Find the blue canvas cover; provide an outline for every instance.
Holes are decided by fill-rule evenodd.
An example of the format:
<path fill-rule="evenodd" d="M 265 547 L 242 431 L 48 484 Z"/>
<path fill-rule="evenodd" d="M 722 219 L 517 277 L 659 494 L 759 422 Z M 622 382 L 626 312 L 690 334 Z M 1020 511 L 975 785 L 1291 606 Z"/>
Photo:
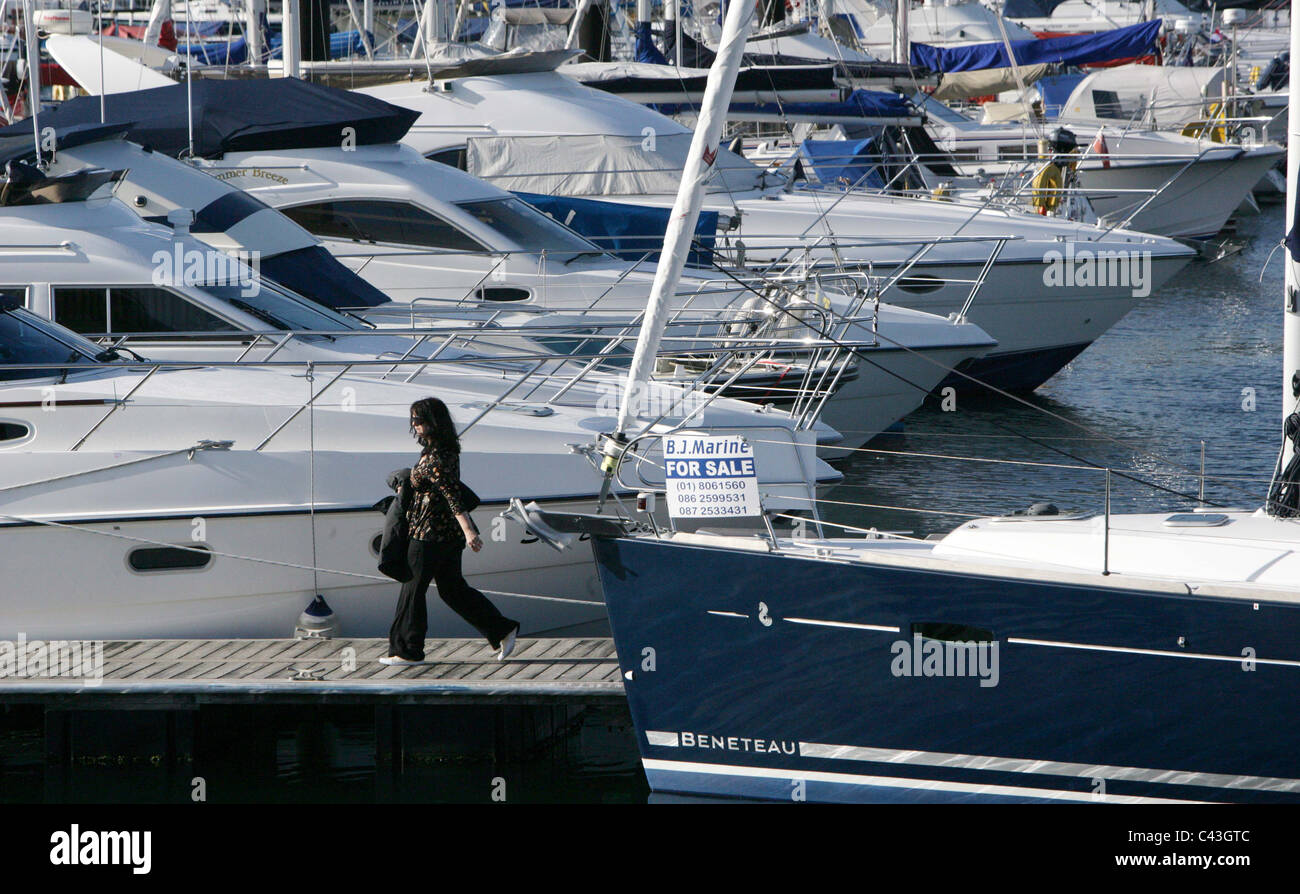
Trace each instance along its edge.
<path fill-rule="evenodd" d="M 805 140 L 801 146 L 802 153 L 808 160 L 822 184 L 878 188 L 885 186 L 878 167 L 879 155 L 873 149 L 875 137 L 858 140 Z"/>
<path fill-rule="evenodd" d="M 1016 65 L 1045 63 L 1071 64 L 1075 65 L 1110 61 L 1146 55 L 1154 51 L 1162 22 L 1157 20 L 1101 33 L 1043 39 L 1031 39 L 1011 42 Z M 940 47 L 919 43 L 912 44 L 910 60 L 913 65 L 937 72 L 956 72 L 1008 67 L 1012 64 L 1003 43 L 993 42 L 966 46 Z"/>
<path fill-rule="evenodd" d="M 1065 74 L 1045 77 L 1039 80 L 1035 85 L 1039 91 L 1042 101 L 1043 113 L 1046 118 L 1053 119 L 1058 117 L 1076 86 L 1087 76 L 1083 74 Z"/>
<path fill-rule="evenodd" d="M 853 116 L 867 118 L 883 117 L 888 118 L 908 117 L 917 114 L 907 100 L 898 94 L 860 89 L 855 89 L 846 100 L 836 103 L 797 103 L 785 104 L 784 108 L 792 111 L 797 109 L 801 114 L 846 117 Z"/>
<path fill-rule="evenodd" d="M 520 198 L 622 259 L 657 261 L 672 209 L 661 207 L 648 207 L 565 196 L 553 196 L 522 192 L 515 192 Z M 695 248 L 688 255 L 687 265 L 708 266 L 712 265 L 719 212 L 705 210 L 700 213 L 695 232 Z"/>
<path fill-rule="evenodd" d="M 211 65 L 238 65 L 247 61 L 248 49 L 246 38 L 240 37 L 225 43 L 202 43 L 189 45 L 179 44 L 176 53 L 191 56 L 198 64 Z"/>
<path fill-rule="evenodd" d="M 647 21 L 637 23 L 635 27 L 636 40 L 635 45 L 635 61 L 641 63 L 659 64 L 664 65 L 668 64 L 666 59 L 653 42 L 651 23 Z"/>
<path fill-rule="evenodd" d="M 352 56 L 364 55 L 364 45 L 362 41 L 361 32 L 357 30 L 340 32 L 329 34 L 330 46 L 330 59 L 337 59 Z M 269 44 L 272 51 L 271 58 L 280 58 L 282 53 L 282 35 L 276 34 L 271 37 Z M 373 35 L 368 33 L 372 48 L 374 44 Z"/>
<path fill-rule="evenodd" d="M 906 99 L 896 94 L 862 89 L 855 89 L 846 100 L 838 102 L 790 102 L 778 104 L 731 103 L 729 110 L 733 113 L 760 112 L 771 112 L 778 111 L 787 116 L 872 119 L 877 118 L 904 118 L 918 115 Z M 698 111 L 698 105 L 693 103 L 655 103 L 650 106 L 662 114 L 671 115 L 686 111 Z"/>

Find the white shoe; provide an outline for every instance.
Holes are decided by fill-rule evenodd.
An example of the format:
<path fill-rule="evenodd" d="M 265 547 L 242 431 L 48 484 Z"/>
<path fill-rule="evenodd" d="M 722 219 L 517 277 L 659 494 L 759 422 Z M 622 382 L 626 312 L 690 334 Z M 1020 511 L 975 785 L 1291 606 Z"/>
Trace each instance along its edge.
<path fill-rule="evenodd" d="M 379 663 L 390 666 L 411 666 L 423 664 L 425 662 L 406 659 L 399 656 L 388 656 L 379 659 Z"/>
<path fill-rule="evenodd" d="M 516 637 L 520 628 L 517 624 L 507 635 L 502 641 L 496 657 L 498 661 L 503 660 L 511 655 L 514 649 L 516 641 Z"/>

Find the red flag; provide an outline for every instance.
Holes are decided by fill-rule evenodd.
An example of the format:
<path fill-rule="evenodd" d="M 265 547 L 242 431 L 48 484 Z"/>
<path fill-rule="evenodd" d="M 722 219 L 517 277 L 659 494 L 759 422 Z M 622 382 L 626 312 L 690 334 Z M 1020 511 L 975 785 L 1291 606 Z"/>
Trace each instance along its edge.
<path fill-rule="evenodd" d="M 1104 168 L 1108 169 L 1110 166 L 1107 144 L 1105 140 L 1103 131 L 1100 129 L 1091 147 L 1092 154 L 1100 157 Z"/>

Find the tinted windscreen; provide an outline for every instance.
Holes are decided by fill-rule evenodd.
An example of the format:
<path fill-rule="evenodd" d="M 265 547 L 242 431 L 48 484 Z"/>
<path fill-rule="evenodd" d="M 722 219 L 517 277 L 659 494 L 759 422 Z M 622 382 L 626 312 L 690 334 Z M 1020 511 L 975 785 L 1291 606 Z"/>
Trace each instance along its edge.
<path fill-rule="evenodd" d="M 331 311 L 279 291 L 263 280 L 253 289 L 240 286 L 206 285 L 201 288 L 207 292 L 277 329 L 309 331 L 346 331 L 363 327 Z"/>
<path fill-rule="evenodd" d="M 87 343 L 89 350 L 80 345 L 74 346 L 80 339 L 63 341 L 50 335 L 23 311 L 0 312 L 0 382 L 59 375 L 62 370 L 54 369 L 46 370 L 23 368 L 22 364 L 86 363 L 92 360 L 97 349 Z"/>
<path fill-rule="evenodd" d="M 524 249 L 532 251 L 565 252 L 578 254 L 587 253 L 602 253 L 598 247 L 518 198 L 503 198 L 486 201 L 460 202 L 458 206 Z"/>
<path fill-rule="evenodd" d="M 281 209 L 283 213 L 317 237 L 473 252 L 487 251 L 485 247 L 449 223 L 423 209 L 406 202 L 362 200 L 339 200 Z"/>
<path fill-rule="evenodd" d="M 334 309 L 375 307 L 390 302 L 388 297 L 335 259 L 323 246 L 315 245 L 261 259 L 261 273 L 263 277 L 274 281 L 295 294 L 325 307 Z"/>

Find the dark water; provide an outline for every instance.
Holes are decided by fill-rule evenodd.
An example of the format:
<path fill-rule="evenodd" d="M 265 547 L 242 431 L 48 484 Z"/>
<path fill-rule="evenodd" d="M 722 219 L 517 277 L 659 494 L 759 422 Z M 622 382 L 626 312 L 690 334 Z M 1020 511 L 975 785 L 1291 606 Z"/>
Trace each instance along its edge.
<path fill-rule="evenodd" d="M 1001 399 L 959 402 L 954 412 L 929 405 L 906 419 L 905 434 L 876 440 L 871 449 L 1058 464 L 1104 466 L 1193 497 L 1198 496 L 1201 442 L 1205 441 L 1206 499 L 1223 504 L 1253 507 L 1262 504 L 1280 443 L 1281 398 L 1282 252 L 1276 254 L 1259 282 L 1266 258 L 1283 235 L 1284 210 L 1275 205 L 1242 220 L 1236 238 L 1248 241 L 1243 251 L 1215 263 L 1195 262 L 1146 300 L 1027 400 L 1035 407 Z M 1096 472 L 861 453 L 842 466 L 847 480 L 830 498 L 850 502 L 951 512 L 939 514 L 828 506 L 824 517 L 838 522 L 925 534 L 950 530 L 968 516 L 994 514 L 1049 501 L 1064 509 L 1101 509 L 1104 499 L 1104 475 Z M 1117 511 L 1156 511 L 1197 504 L 1192 500 L 1112 475 L 1112 507 Z"/>
<path fill-rule="evenodd" d="M 195 710 L 43 710 L 42 705 L 0 707 L 0 803 L 315 803 L 644 803 L 649 793 L 639 763 L 631 721 L 625 706 L 401 706 L 384 710 L 369 706 L 271 705 L 204 705 Z"/>
<path fill-rule="evenodd" d="M 0 707 L 0 802 L 189 802 L 196 777 L 203 777 L 210 802 L 491 802 L 495 793 L 512 802 L 645 802 L 648 791 L 637 756 L 633 729 L 625 707 L 557 708 L 403 708 L 399 720 L 401 748 L 393 748 L 393 719 L 370 708 L 207 707 L 193 712 L 105 711 L 46 717 L 39 707 Z M 1242 221 L 1237 237 L 1248 242 L 1243 252 L 1212 264 L 1197 262 L 1141 305 L 1030 399 L 1035 408 L 1004 400 L 962 401 L 953 413 L 929 406 L 908 417 L 905 433 L 872 444 L 882 450 L 1061 464 L 1109 466 L 1174 491 L 1197 494 L 1201 444 L 1205 441 L 1206 497 L 1221 503 L 1255 507 L 1263 500 L 1278 446 L 1281 392 L 1281 255 L 1275 256 L 1261 284 L 1258 278 L 1266 257 L 1282 235 L 1284 212 L 1276 205 Z M 949 530 L 970 515 L 989 515 L 1047 500 L 1065 509 L 1097 509 L 1103 504 L 1103 477 L 1096 472 L 990 464 L 864 452 L 845 464 L 846 483 L 830 496 L 835 500 L 931 512 L 828 505 L 824 516 L 843 523 L 924 534 Z M 1193 504 L 1188 498 L 1115 477 L 1111 496 L 1116 511 L 1165 509 Z M 1243 407 L 1243 389 L 1254 389 L 1254 411 Z"/>

